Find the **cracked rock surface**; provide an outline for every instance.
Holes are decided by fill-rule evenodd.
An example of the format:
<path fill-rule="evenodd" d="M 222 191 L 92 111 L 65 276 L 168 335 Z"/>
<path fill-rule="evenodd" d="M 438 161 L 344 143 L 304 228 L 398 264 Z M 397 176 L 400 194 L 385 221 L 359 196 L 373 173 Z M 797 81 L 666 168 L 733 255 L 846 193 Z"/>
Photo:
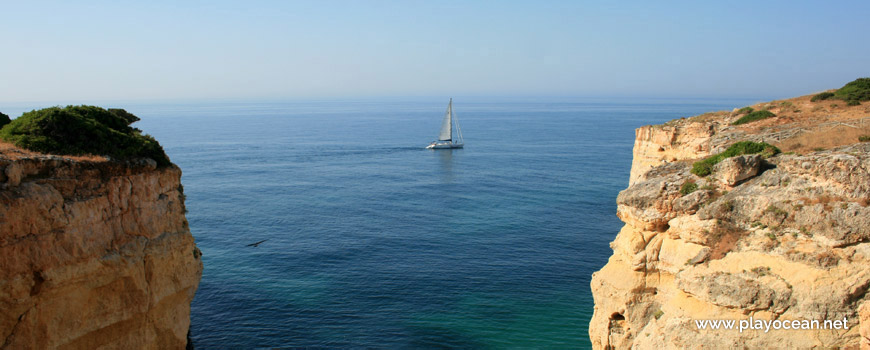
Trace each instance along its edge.
<path fill-rule="evenodd" d="M 184 199 L 180 182 L 181 170 L 174 166 L 158 169 L 152 161 L 120 163 L 103 160 L 83 161 L 54 156 L 38 155 L 11 158 L 0 155 L 0 297 L 0 349 L 95 349 L 99 348 L 138 349 L 181 349 L 187 345 L 190 304 L 202 274 L 202 264 L 185 216 Z"/>
<path fill-rule="evenodd" d="M 739 156 L 724 160 L 709 177 L 698 177 L 689 172 L 693 162 L 723 150 L 728 144 L 743 140 L 776 140 L 772 136 L 755 134 L 730 126 L 728 113 L 719 119 L 679 120 L 664 125 L 638 128 L 629 187 L 619 194 L 617 216 L 626 224 L 610 244 L 614 252 L 605 266 L 593 275 L 591 284 L 595 307 L 589 330 L 594 349 L 805 348 L 870 348 L 870 305 L 867 292 L 870 281 L 870 142 L 852 142 L 828 149 L 796 154 L 780 154 L 765 160 L 756 155 Z M 694 320 L 725 319 L 744 320 L 749 318 L 768 320 L 848 320 L 848 330 L 783 330 L 775 331 L 699 330 Z M 679 192 L 685 182 L 695 182 L 697 190 L 688 194 Z M 770 125 L 787 121 L 770 120 Z"/>

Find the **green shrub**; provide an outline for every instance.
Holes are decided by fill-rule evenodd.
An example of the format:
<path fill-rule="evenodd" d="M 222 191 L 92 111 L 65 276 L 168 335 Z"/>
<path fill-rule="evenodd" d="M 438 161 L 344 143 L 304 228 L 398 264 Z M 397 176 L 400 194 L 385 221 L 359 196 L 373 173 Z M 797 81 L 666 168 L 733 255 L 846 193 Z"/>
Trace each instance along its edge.
<path fill-rule="evenodd" d="M 5 113 L 0 112 L 0 128 L 1 128 L 12 121 L 11 120 L 8 115 L 4 114 Z"/>
<path fill-rule="evenodd" d="M 703 177 L 710 175 L 712 173 L 715 163 L 710 162 L 704 161 L 699 161 L 694 163 L 691 172 L 696 175 Z"/>
<path fill-rule="evenodd" d="M 847 106 L 855 106 L 860 105 L 860 102 L 857 100 L 850 100 L 848 101 L 847 102 Z"/>
<path fill-rule="evenodd" d="M 836 98 L 846 101 L 866 101 L 870 100 L 870 78 L 860 78 L 851 82 L 834 92 Z"/>
<path fill-rule="evenodd" d="M 68 106 L 64 108 L 54 107 L 28 112 L 17 118 L 0 131 L 0 138 L 26 149 L 46 153 L 73 155 L 85 155 L 90 154 L 107 156 L 120 160 L 142 157 L 154 159 L 161 168 L 171 164 L 163 149 L 153 137 L 141 133 L 141 130 L 128 126 L 134 121 L 139 119 L 123 110 L 110 111 L 96 106 Z"/>
<path fill-rule="evenodd" d="M 762 110 L 758 111 L 754 111 L 740 118 L 731 125 L 738 125 L 747 123 L 759 120 L 770 118 L 775 116 L 775 114 L 766 110 Z"/>
<path fill-rule="evenodd" d="M 123 109 L 113 109 L 111 108 L 107 111 L 123 119 L 127 122 L 127 125 L 129 125 L 136 122 L 140 120 L 138 117 L 130 113 Z"/>
<path fill-rule="evenodd" d="M 829 99 L 829 98 L 834 97 L 834 93 L 830 92 L 823 92 L 816 95 L 811 98 L 811 102 L 816 102 Z"/>
<path fill-rule="evenodd" d="M 760 154 L 766 158 L 774 155 L 780 153 L 780 150 L 774 146 L 764 142 L 741 141 L 732 145 L 723 152 L 709 157 L 703 160 L 694 163 L 691 172 L 696 175 L 703 177 L 710 175 L 714 165 L 727 158 L 747 154 Z"/>
<path fill-rule="evenodd" d="M 680 189 L 680 193 L 683 195 L 687 195 L 697 190 L 698 189 L 698 185 L 696 183 L 689 181 L 685 182 L 684 182 Z"/>
<path fill-rule="evenodd" d="M 870 135 L 862 135 L 858 137 L 859 142 L 870 142 Z"/>
<path fill-rule="evenodd" d="M 752 112 L 755 110 L 751 107 L 743 107 L 737 111 L 737 114 L 747 114 Z"/>

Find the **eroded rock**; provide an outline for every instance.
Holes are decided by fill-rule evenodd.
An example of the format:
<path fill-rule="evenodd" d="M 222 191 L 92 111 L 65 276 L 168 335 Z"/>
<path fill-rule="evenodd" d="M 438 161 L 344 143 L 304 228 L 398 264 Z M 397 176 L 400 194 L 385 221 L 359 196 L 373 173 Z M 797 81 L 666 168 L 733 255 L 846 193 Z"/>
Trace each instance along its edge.
<path fill-rule="evenodd" d="M 721 161 L 714 166 L 713 175 L 720 182 L 728 186 L 734 186 L 739 182 L 748 179 L 757 175 L 761 167 L 763 161 L 760 155 L 754 154 L 752 155 L 744 155 L 727 158 Z"/>
<path fill-rule="evenodd" d="M 152 162 L 144 160 L 131 164 L 103 161 L 77 161 L 56 157 L 45 156 L 11 160 L 0 157 L 7 179 L 0 187 L 0 308 L 0 343 L 4 349 L 94 349 L 98 348 L 181 349 L 187 344 L 190 304 L 198 285 L 202 270 L 202 263 L 188 227 L 180 184 L 181 171 L 176 167 L 156 168 Z"/>
<path fill-rule="evenodd" d="M 639 131 L 635 151 L 637 169 L 633 168 L 631 185 L 617 197 L 618 215 L 626 224 L 612 244 L 614 252 L 607 264 L 592 276 L 592 286 L 595 308 L 589 330 L 593 348 L 673 349 L 706 347 L 791 348 L 870 348 L 868 293 L 870 276 L 870 143 L 861 143 L 803 155 L 779 155 L 766 160 L 772 164 L 764 167 L 760 156 L 739 156 L 721 163 L 709 180 L 723 183 L 720 187 L 688 173 L 688 166 L 710 147 L 715 151 L 744 138 L 758 137 L 725 128 L 711 134 L 703 133 L 680 134 L 679 128 Z M 694 321 L 701 319 L 749 319 L 817 320 L 848 318 L 851 327 L 848 331 L 810 330 L 770 332 L 726 332 L 697 329 Z M 689 180 L 700 184 L 698 190 L 686 195 L 679 194 L 680 186 Z M 681 145 L 704 145 L 698 153 Z M 689 137 L 701 137 L 693 142 Z"/>

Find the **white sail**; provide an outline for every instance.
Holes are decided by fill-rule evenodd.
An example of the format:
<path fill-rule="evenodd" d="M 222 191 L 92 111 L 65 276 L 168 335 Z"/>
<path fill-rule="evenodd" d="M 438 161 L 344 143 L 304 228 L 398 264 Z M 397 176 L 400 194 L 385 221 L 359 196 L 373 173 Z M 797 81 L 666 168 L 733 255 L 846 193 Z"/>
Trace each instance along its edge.
<path fill-rule="evenodd" d="M 443 121 L 438 140 L 441 141 L 450 141 L 452 138 L 452 119 L 451 121 L 452 113 L 452 100 L 451 98 Z"/>
<path fill-rule="evenodd" d="M 463 148 L 463 141 L 462 132 L 460 128 L 458 118 L 454 114 L 452 108 L 452 97 L 449 103 L 443 120 L 441 129 L 439 133 L 438 140 L 432 142 L 425 148 L 430 149 L 452 149 Z M 458 135 L 458 139 L 453 139 L 453 133 L 454 123 Z"/>

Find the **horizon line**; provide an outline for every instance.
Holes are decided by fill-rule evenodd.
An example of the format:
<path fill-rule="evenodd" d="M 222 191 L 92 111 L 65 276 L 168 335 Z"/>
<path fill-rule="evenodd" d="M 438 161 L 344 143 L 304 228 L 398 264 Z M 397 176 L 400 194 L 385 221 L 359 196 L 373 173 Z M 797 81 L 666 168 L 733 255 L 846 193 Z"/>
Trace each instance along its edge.
<path fill-rule="evenodd" d="M 544 100 L 554 102 L 577 100 L 621 100 L 628 99 L 651 100 L 750 100 L 769 101 L 811 95 L 820 91 L 798 95 L 780 96 L 776 94 L 756 95 L 646 95 L 639 94 L 625 95 L 566 95 L 506 94 L 479 94 L 425 95 L 376 95 L 297 97 L 288 96 L 282 97 L 188 97 L 166 98 L 68 98 L 48 100 L 32 100 L 0 101 L 0 109 L 6 106 L 41 105 L 46 107 L 89 104 L 118 103 L 145 104 L 174 103 L 204 103 L 213 102 L 241 103 L 314 102 L 343 102 L 366 101 L 398 101 L 429 100 L 445 98 L 480 100 L 499 100 L 504 99 L 519 100 L 523 102 L 533 102 L 537 100 Z"/>

